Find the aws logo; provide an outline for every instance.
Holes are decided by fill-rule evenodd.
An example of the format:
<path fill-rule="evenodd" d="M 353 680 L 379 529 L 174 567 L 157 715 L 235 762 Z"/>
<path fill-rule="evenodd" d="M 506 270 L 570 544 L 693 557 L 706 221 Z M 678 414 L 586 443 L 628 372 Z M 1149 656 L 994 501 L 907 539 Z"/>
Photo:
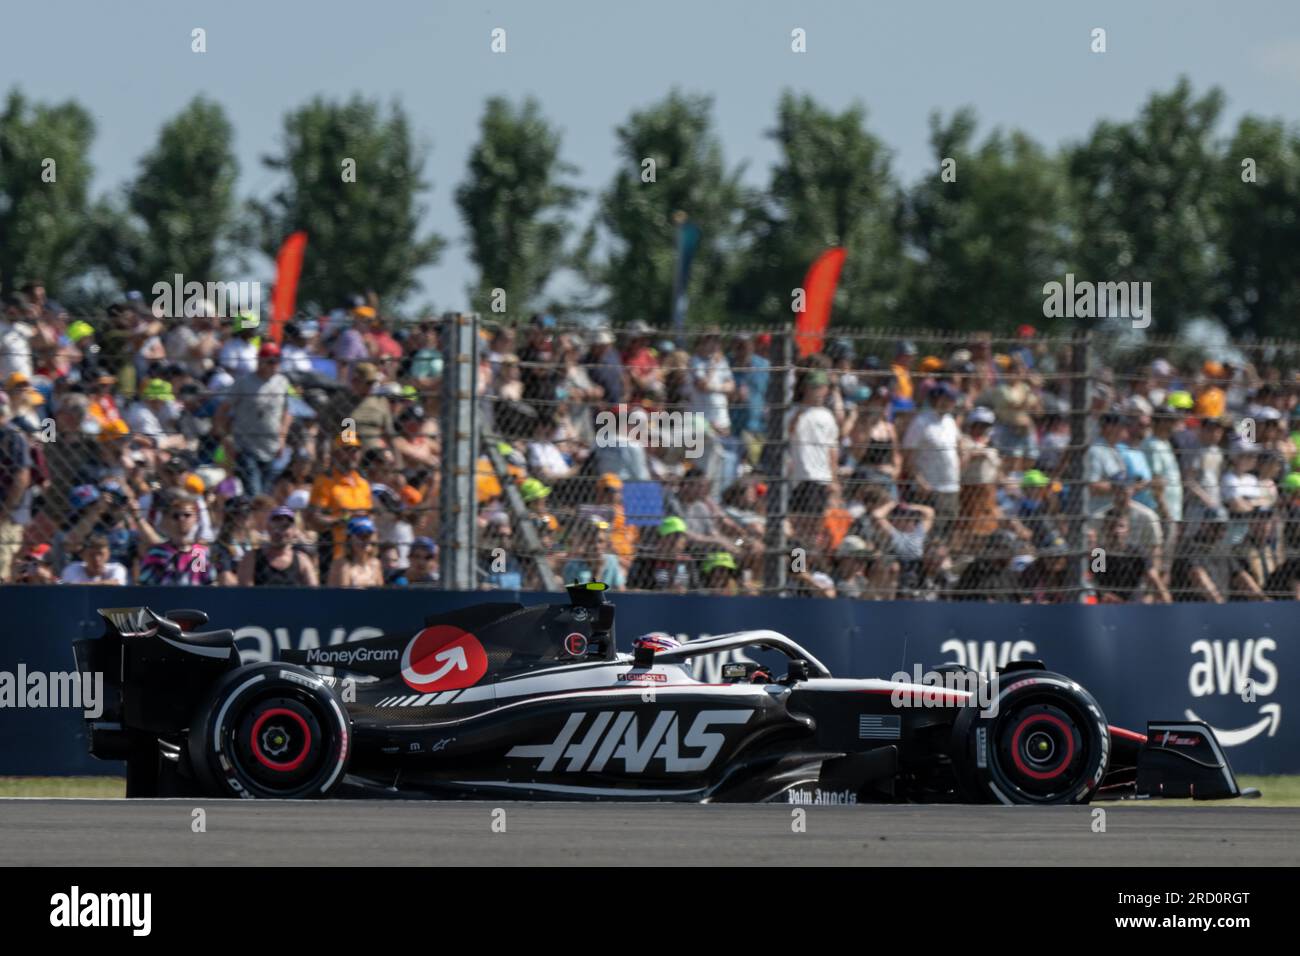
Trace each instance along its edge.
<path fill-rule="evenodd" d="M 1262 734 L 1274 737 L 1280 723 L 1281 705 L 1275 702 L 1258 704 L 1258 698 L 1271 695 L 1278 687 L 1278 669 L 1266 654 L 1277 650 L 1276 643 L 1271 637 L 1241 640 L 1198 640 L 1191 645 L 1190 652 L 1196 659 L 1190 669 L 1188 681 L 1189 691 L 1193 697 L 1228 696 L 1236 698 L 1251 706 L 1258 705 L 1259 719 L 1244 727 L 1227 731 L 1211 726 L 1217 737 L 1224 746 L 1240 746 Z M 1185 712 L 1186 719 L 1204 721 L 1189 707 Z"/>
<path fill-rule="evenodd" d="M 416 634 L 403 650 L 400 663 L 400 673 L 405 683 L 411 688 L 422 693 L 460 689 L 473 685 L 484 676 L 488 668 L 487 652 L 473 634 L 451 625 L 437 625 L 425 628 Z"/>
<path fill-rule="evenodd" d="M 949 639 L 940 646 L 940 653 L 955 655 L 950 663 L 969 667 L 978 672 L 990 674 L 1012 661 L 1034 659 L 1037 653 L 1036 645 L 1028 640 L 1010 641 L 963 641 L 956 639 Z"/>

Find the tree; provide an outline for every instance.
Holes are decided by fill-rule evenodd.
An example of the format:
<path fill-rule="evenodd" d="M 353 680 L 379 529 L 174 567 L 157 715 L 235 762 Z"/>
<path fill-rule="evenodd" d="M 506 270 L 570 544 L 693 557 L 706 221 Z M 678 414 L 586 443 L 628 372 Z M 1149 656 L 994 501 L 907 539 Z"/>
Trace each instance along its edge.
<path fill-rule="evenodd" d="M 908 192 L 904 232 L 913 261 L 903 313 L 906 323 L 933 328 L 1003 330 L 1022 323 L 1043 325 L 1043 284 L 1060 277 L 1065 249 L 1062 216 L 1065 199 L 1060 165 L 1024 133 L 995 131 L 975 146 L 976 118 L 970 109 L 958 110 L 946 123 L 935 113 L 930 118 L 933 170 Z"/>
<path fill-rule="evenodd" d="M 1221 225 L 1215 197 L 1222 195 L 1223 167 L 1213 133 L 1225 103 L 1221 91 L 1213 89 L 1198 99 L 1184 77 L 1169 94 L 1152 94 L 1135 121 L 1126 123 L 1100 122 L 1087 140 L 1069 151 L 1068 165 L 1077 224 L 1073 256 L 1080 278 L 1092 281 L 1150 281 L 1153 301 L 1151 331 L 1172 332 L 1188 319 L 1209 314 L 1212 303 L 1220 299 L 1218 238 Z"/>
<path fill-rule="evenodd" d="M 660 103 L 634 113 L 617 131 L 620 169 L 600 197 L 596 217 L 585 235 L 581 255 L 585 277 L 605 294 L 598 306 L 613 322 L 621 324 L 640 319 L 666 326 L 670 312 L 676 251 L 676 218 L 684 213 L 703 233 L 688 288 L 691 322 L 713 325 L 724 320 L 726 288 L 734 272 L 739 226 L 747 196 L 739 183 L 740 169 L 727 170 L 719 141 L 712 129 L 711 98 L 673 92 Z"/>
<path fill-rule="evenodd" d="M 225 250 L 234 222 L 234 191 L 239 167 L 231 147 L 235 133 L 221 106 L 199 96 L 163 126 L 153 149 L 141 159 L 139 173 L 125 190 L 125 208 L 98 231 L 96 250 L 98 260 L 124 287 L 148 292 L 156 282 L 171 282 L 175 272 L 197 282 L 218 281 Z"/>
<path fill-rule="evenodd" d="M 581 192 L 560 180 L 577 170 L 560 159 L 561 136 L 542 116 L 538 103 L 531 97 L 516 109 L 503 97 L 489 99 L 480 123 L 480 138 L 470 154 L 467 180 L 456 190 L 456 202 L 469 233 L 471 258 L 479 272 L 479 282 L 467 290 L 476 310 L 488 312 L 492 305 L 492 289 L 505 290 L 505 308 L 518 313 L 535 308 L 550 276 L 565 262 L 565 243 L 573 228 L 564 215 L 576 202 Z"/>
<path fill-rule="evenodd" d="M 776 326 L 793 322 L 792 290 L 800 286 L 811 263 L 820 253 L 833 246 L 845 246 L 847 253 L 833 315 L 834 325 L 891 324 L 903 265 L 897 227 L 902 195 L 891 175 L 889 149 L 865 128 L 865 110 L 857 104 L 838 114 L 819 106 L 813 99 L 786 91 L 779 102 L 777 126 L 767 134 L 778 143 L 782 153 L 762 202 L 749 215 L 744 230 L 749 240 L 742 273 L 730 289 L 729 304 L 732 314 Z"/>
<path fill-rule="evenodd" d="M 88 270 L 87 231 L 89 183 L 94 173 L 88 156 L 96 127 L 88 112 L 72 101 L 57 105 L 31 104 L 15 89 L 9 93 L 0 120 L 0 284 L 7 290 L 23 282 L 38 279 L 54 290 Z"/>
<path fill-rule="evenodd" d="M 343 105 L 318 98 L 284 117 L 284 151 L 262 159 L 267 168 L 285 173 L 287 181 L 269 202 L 253 203 L 263 251 L 274 257 L 286 235 L 300 229 L 307 231 L 309 244 L 300 279 L 299 299 L 331 306 L 343 302 L 349 294 L 368 290 L 399 301 L 416 286 L 415 272 L 437 260 L 445 242 L 438 235 L 418 236 L 419 222 L 425 210 L 418 200 L 430 187 L 420 176 L 425 153 L 414 145 L 405 112 L 395 103 L 385 117 L 377 104 L 356 96 Z"/>
<path fill-rule="evenodd" d="M 1222 228 L 1218 243 L 1222 254 L 1221 297 L 1214 311 L 1230 330 L 1250 332 L 1260 337 L 1295 336 L 1300 318 L 1300 277 L 1295 264 L 1300 261 L 1300 134 L 1281 123 L 1247 115 L 1241 119 L 1221 161 L 1217 176 L 1216 200 Z"/>

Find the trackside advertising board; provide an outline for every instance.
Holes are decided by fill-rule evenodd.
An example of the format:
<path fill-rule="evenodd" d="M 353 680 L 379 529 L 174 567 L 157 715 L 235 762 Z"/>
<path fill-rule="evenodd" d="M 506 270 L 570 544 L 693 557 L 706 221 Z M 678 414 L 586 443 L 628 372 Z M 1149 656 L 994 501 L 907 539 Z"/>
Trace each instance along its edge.
<path fill-rule="evenodd" d="M 986 670 L 1016 659 L 1038 659 L 1081 682 L 1096 697 L 1111 723 L 1144 732 L 1147 719 L 1202 719 L 1214 727 L 1237 773 L 1300 773 L 1300 605 L 1292 603 L 1148 606 L 1039 606 L 1006 604 L 867 602 L 844 600 L 741 598 L 616 593 L 618 644 L 625 651 L 634 635 L 655 629 L 687 639 L 751 628 L 774 628 L 799 642 L 840 677 L 888 677 L 952 661 Z M 121 769 L 88 756 L 78 707 L 54 706 L 56 675 L 73 672 L 71 641 L 103 632 L 95 607 L 146 605 L 158 611 L 192 606 L 210 614 L 210 628 L 233 627 L 245 662 L 270 659 L 278 650 L 342 644 L 390 632 L 416 632 L 427 616 L 482 601 L 565 602 L 564 595 L 386 590 L 379 592 L 331 590 L 48 587 L 0 587 L 0 619 L 6 632 L 0 640 L 0 775 L 115 773 Z M 716 679 L 724 660 L 707 658 L 696 663 L 697 677 Z M 32 691 L 34 675 L 42 675 L 51 690 L 39 700 Z"/>

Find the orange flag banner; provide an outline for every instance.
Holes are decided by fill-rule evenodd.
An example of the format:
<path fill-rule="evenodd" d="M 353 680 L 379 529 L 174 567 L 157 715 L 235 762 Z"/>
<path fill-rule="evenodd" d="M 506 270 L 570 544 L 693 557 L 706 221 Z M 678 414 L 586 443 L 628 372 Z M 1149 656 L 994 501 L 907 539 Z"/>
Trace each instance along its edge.
<path fill-rule="evenodd" d="M 296 307 L 296 295 L 307 238 L 307 233 L 298 230 L 287 237 L 277 254 L 277 273 L 272 302 L 272 318 L 270 338 L 278 344 L 282 340 L 283 324 L 293 317 Z"/>
<path fill-rule="evenodd" d="M 847 251 L 841 247 L 834 247 L 821 254 L 814 262 L 808 271 L 804 281 L 804 307 L 797 317 L 795 325 L 795 343 L 799 357 L 805 357 L 820 351 L 823 346 L 826 330 L 828 326 L 833 299 Z"/>

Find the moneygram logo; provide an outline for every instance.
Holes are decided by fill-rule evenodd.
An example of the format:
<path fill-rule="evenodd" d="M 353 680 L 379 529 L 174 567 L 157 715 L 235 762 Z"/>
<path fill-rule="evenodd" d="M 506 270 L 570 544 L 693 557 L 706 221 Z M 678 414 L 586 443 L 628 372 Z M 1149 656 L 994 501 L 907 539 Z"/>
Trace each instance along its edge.
<path fill-rule="evenodd" d="M 370 648 L 362 646 L 353 648 L 330 647 L 326 648 L 313 648 L 306 651 L 306 662 L 310 665 L 323 665 L 348 667 L 354 664 L 376 662 L 389 662 L 399 660 L 399 651 L 395 648 Z"/>

